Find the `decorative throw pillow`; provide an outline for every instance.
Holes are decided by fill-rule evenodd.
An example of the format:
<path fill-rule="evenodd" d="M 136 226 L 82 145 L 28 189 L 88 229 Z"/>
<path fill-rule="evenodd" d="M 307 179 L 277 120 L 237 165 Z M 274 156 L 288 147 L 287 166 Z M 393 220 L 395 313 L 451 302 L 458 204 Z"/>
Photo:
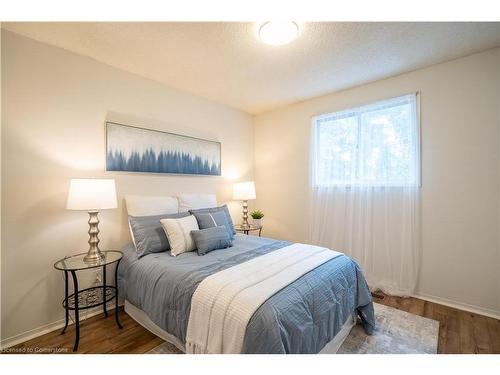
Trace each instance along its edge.
<path fill-rule="evenodd" d="M 197 251 L 199 255 L 204 255 L 212 251 L 225 248 L 232 246 L 232 242 L 229 236 L 228 232 L 226 228 L 221 226 L 216 226 L 214 227 L 192 231 L 191 233 L 196 246 Z"/>
<path fill-rule="evenodd" d="M 232 229 L 227 220 L 226 214 L 221 211 L 217 211 L 212 213 L 208 212 L 209 213 L 202 213 L 194 212 L 193 214 L 196 218 L 200 229 L 204 229 L 216 227 L 223 227 L 227 230 L 230 240 L 233 240 L 234 236 Z"/>
<path fill-rule="evenodd" d="M 228 224 L 233 235 L 237 234 L 236 233 L 231 216 L 230 215 L 227 205 L 222 205 L 224 206 L 209 208 L 192 210 L 188 211 L 192 214 L 199 213 L 207 213 L 222 212 L 225 214 Z"/>
<path fill-rule="evenodd" d="M 167 251 L 170 249 L 169 242 L 160 222 L 161 219 L 189 217 L 189 213 L 177 213 L 175 214 L 168 214 L 149 216 L 129 216 L 129 224 L 133 242 L 135 246 L 138 256 L 141 257 L 151 253 L 157 253 Z"/>
<path fill-rule="evenodd" d="M 194 230 L 199 230 L 198 224 L 196 219 L 192 214 L 183 218 L 175 219 L 162 219 L 160 222 L 164 229 L 170 245 L 172 256 L 176 256 L 182 253 L 195 250 L 195 245 L 190 232 Z"/>

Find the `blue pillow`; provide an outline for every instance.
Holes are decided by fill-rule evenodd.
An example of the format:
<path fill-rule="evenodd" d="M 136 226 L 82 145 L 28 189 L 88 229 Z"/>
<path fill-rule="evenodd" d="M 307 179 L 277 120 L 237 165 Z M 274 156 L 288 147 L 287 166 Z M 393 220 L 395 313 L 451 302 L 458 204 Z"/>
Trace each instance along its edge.
<path fill-rule="evenodd" d="M 193 214 L 197 220 L 199 229 L 205 229 L 219 226 L 220 227 L 225 227 L 228 233 L 230 239 L 233 241 L 234 235 L 230 226 L 227 220 L 225 213 L 221 211 L 217 211 L 212 213 L 197 213 L 197 212 Z"/>
<path fill-rule="evenodd" d="M 172 218 L 180 218 L 189 216 L 189 213 L 185 212 L 181 213 L 149 216 L 129 216 L 129 222 L 131 233 L 139 258 L 148 254 L 168 251 L 170 247 L 166 234 L 160 222 L 161 219 Z"/>
<path fill-rule="evenodd" d="M 191 234 L 195 243 L 197 251 L 199 255 L 204 255 L 212 251 L 220 249 L 227 248 L 232 246 L 232 242 L 229 236 L 227 229 L 225 227 L 218 226 L 199 230 L 191 231 Z"/>
<path fill-rule="evenodd" d="M 189 212 L 194 215 L 196 216 L 196 214 L 201 213 L 208 213 L 223 212 L 226 217 L 227 222 L 230 230 L 233 236 L 230 237 L 233 237 L 236 233 L 231 216 L 230 215 L 227 205 L 223 205 L 223 206 L 211 208 L 198 209 L 190 210 Z"/>

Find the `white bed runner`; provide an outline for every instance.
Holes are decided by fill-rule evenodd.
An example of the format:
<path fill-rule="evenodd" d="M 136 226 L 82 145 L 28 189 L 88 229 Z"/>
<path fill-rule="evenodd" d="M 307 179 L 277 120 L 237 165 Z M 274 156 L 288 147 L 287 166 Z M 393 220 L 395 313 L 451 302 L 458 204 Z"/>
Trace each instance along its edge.
<path fill-rule="evenodd" d="M 282 289 L 308 272 L 329 260 L 343 254 L 321 247 L 304 244 L 293 244 L 213 274 L 202 281 L 193 295 L 186 339 L 186 353 L 241 353 L 247 325 L 255 311 L 268 299 Z"/>

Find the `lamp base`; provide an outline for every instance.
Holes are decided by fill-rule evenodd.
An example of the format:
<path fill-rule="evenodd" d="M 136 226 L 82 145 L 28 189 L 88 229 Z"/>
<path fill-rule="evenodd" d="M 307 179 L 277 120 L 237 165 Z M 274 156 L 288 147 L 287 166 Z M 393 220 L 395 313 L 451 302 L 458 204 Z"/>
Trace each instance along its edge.
<path fill-rule="evenodd" d="M 83 259 L 84 262 L 88 264 L 97 264 L 102 262 L 105 258 L 105 254 L 103 253 L 99 250 L 98 252 L 92 252 L 91 254 L 90 250 L 85 257 Z"/>
<path fill-rule="evenodd" d="M 244 200 L 243 203 L 243 214 L 242 227 L 248 228 L 250 226 L 248 222 L 248 205 L 247 200 Z"/>
<path fill-rule="evenodd" d="M 89 222 L 88 220 L 89 228 L 89 240 L 88 242 L 90 246 L 87 254 L 83 259 L 85 263 L 90 264 L 95 264 L 99 263 L 104 260 L 105 254 L 101 252 L 98 246 L 99 240 L 98 236 L 99 232 L 98 223 L 99 225 L 98 211 L 89 211 Z"/>

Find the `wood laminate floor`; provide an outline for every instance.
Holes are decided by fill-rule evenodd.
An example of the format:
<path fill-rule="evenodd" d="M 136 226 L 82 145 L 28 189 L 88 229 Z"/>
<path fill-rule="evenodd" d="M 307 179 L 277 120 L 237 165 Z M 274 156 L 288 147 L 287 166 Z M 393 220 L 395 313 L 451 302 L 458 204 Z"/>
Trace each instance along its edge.
<path fill-rule="evenodd" d="M 389 296 L 384 296 L 383 300 L 374 296 L 374 301 L 389 306 L 415 314 L 436 320 L 440 322 L 438 353 L 500 353 L 500 320 L 486 317 L 415 298 L 405 298 Z M 90 318 L 81 322 L 81 335 L 78 353 L 146 353 L 164 341 L 148 331 L 127 315 L 122 309 L 120 318 L 124 328 L 120 330 L 115 323 L 113 313 L 107 319 L 101 314 Z M 20 352 L 62 352 L 71 353 L 74 340 L 74 326 L 70 325 L 65 334 L 61 335 L 59 330 L 51 332 L 18 345 L 13 348 Z"/>
<path fill-rule="evenodd" d="M 500 353 L 500 320 L 491 318 L 411 297 L 407 298 L 384 295 L 384 299 L 380 299 L 374 296 L 373 301 L 379 303 L 389 306 L 418 315 L 439 321 L 440 322 L 438 347 L 438 353 L 453 354 L 473 354 Z"/>

